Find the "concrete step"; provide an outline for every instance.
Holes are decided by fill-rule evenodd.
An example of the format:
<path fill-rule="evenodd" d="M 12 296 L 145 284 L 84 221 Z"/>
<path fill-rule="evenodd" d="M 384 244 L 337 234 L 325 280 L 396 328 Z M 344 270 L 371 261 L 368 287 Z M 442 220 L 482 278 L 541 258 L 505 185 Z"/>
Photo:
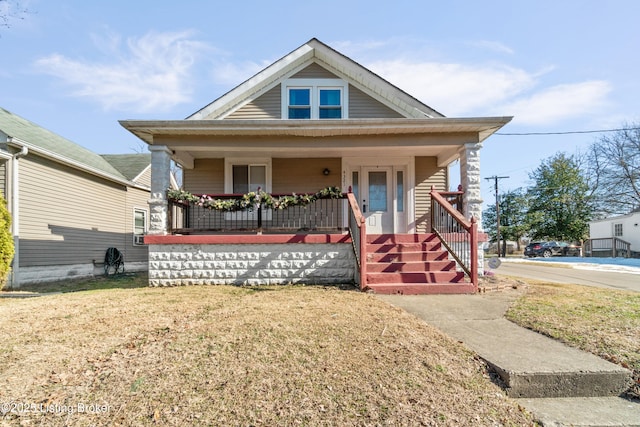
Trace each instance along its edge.
<path fill-rule="evenodd" d="M 537 421 L 544 426 L 552 426 L 559 427 L 563 426 L 588 427 L 596 427 L 607 426 L 612 427 L 633 426 L 640 427 L 640 402 L 625 399 L 617 397 L 591 397 L 589 398 L 539 398 L 535 399 L 529 398 L 517 399 L 518 403 L 534 415 Z"/>
<path fill-rule="evenodd" d="M 367 271 L 372 273 L 377 272 L 393 273 L 396 272 L 415 272 L 438 271 L 450 271 L 455 270 L 456 265 L 455 261 L 443 260 L 444 261 L 410 262 L 381 262 L 369 263 L 367 267 Z"/>
<path fill-rule="evenodd" d="M 367 284 L 364 290 L 373 293 L 383 295 L 425 295 L 448 294 L 471 294 L 476 292 L 475 288 L 473 284 L 468 282 L 450 283 L 381 283 Z"/>

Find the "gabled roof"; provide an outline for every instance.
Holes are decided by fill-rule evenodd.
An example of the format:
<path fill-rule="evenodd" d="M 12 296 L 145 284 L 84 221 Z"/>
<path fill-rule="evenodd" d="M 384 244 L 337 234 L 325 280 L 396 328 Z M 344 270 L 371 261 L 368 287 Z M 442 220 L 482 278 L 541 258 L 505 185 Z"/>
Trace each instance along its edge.
<path fill-rule="evenodd" d="M 150 155 L 132 155 L 141 157 L 134 162 L 133 159 L 120 160 L 117 167 L 106 158 L 34 123 L 0 107 L 0 135 L 6 135 L 7 143 L 27 147 L 29 151 L 65 164 L 108 179 L 128 185 L 133 184 L 128 176 L 129 166 L 124 167 L 126 162 L 131 162 L 131 167 L 139 168 L 138 162 L 146 161 L 146 165 L 150 165 Z M 119 169 L 127 170 L 126 174 Z"/>
<path fill-rule="evenodd" d="M 227 93 L 187 118 L 187 120 L 216 119 L 221 119 L 245 104 L 271 89 L 285 79 L 293 75 L 302 69 L 315 62 L 379 101 L 408 118 L 443 118 L 443 115 L 390 83 L 364 67 L 313 37 L 306 43 L 269 66 Z"/>
<path fill-rule="evenodd" d="M 120 172 L 123 176 L 129 180 L 134 181 L 147 169 L 150 168 L 151 160 L 151 154 L 143 153 L 139 154 L 123 154 L 101 155 L 101 156 Z"/>

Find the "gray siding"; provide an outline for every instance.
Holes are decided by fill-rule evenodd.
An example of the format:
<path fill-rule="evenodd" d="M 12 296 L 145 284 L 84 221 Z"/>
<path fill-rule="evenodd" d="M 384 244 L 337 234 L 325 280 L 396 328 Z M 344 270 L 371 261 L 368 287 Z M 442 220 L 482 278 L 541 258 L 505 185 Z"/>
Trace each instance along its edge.
<path fill-rule="evenodd" d="M 281 119 L 281 85 L 278 85 L 267 92 L 239 109 L 228 116 L 227 119 Z"/>
<path fill-rule="evenodd" d="M 402 118 L 403 116 L 380 102 L 374 99 L 360 90 L 349 84 L 349 117 L 353 119 L 368 118 Z"/>
<path fill-rule="evenodd" d="M 290 78 L 309 78 L 313 79 L 322 78 L 329 78 L 334 79 L 339 77 L 332 73 L 327 70 L 317 63 L 314 63 L 295 74 Z"/>
<path fill-rule="evenodd" d="M 431 187 L 434 186 L 437 190 L 444 191 L 448 188 L 446 168 L 441 168 L 437 166 L 437 158 L 433 157 L 415 157 L 415 181 L 416 185 L 415 192 L 415 206 L 416 228 L 416 232 L 430 232 L 431 222 L 430 214 L 431 210 L 431 202 L 430 195 Z"/>
<path fill-rule="evenodd" d="M 133 247 L 132 236 L 132 212 L 129 208 L 127 188 L 80 171 L 34 155 L 30 155 L 20 160 L 19 194 L 20 206 L 20 267 L 56 265 L 83 264 L 94 261 L 102 263 L 107 247 L 116 247 L 125 255 L 125 261 L 146 260 L 147 247 Z M 136 205 L 146 206 L 149 194 L 140 190 L 140 195 L 132 195 Z"/>

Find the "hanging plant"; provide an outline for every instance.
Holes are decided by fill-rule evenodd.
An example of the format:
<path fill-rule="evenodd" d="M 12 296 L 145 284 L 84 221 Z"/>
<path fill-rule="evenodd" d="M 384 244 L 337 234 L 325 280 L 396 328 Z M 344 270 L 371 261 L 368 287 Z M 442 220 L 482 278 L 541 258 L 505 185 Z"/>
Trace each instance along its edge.
<path fill-rule="evenodd" d="M 296 206 L 304 207 L 314 202 L 319 199 L 336 199 L 343 198 L 343 194 L 338 187 L 328 187 L 313 194 L 296 194 L 280 196 L 275 197 L 268 193 L 261 191 L 260 189 L 256 192 L 250 192 L 238 198 L 230 199 L 224 199 L 216 198 L 206 195 L 197 196 L 183 190 L 168 190 L 167 194 L 168 200 L 187 204 L 191 204 L 212 210 L 225 211 L 235 211 L 252 210 L 261 204 L 264 208 L 281 210 Z"/>

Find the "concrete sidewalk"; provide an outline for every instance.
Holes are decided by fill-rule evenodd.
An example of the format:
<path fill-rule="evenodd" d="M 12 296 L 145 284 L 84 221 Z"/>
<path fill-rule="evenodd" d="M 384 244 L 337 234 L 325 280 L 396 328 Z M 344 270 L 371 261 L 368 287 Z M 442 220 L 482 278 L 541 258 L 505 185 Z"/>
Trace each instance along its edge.
<path fill-rule="evenodd" d="M 520 295 L 521 290 L 510 290 L 472 295 L 378 295 L 381 299 L 406 310 L 464 344 L 490 364 L 500 376 L 506 386 L 506 392 L 532 413 L 544 426 L 640 426 L 640 404 L 618 397 L 628 387 L 631 376 L 630 371 L 590 354 L 571 348 L 552 339 L 515 325 L 504 318 L 504 314 L 512 302 Z"/>

